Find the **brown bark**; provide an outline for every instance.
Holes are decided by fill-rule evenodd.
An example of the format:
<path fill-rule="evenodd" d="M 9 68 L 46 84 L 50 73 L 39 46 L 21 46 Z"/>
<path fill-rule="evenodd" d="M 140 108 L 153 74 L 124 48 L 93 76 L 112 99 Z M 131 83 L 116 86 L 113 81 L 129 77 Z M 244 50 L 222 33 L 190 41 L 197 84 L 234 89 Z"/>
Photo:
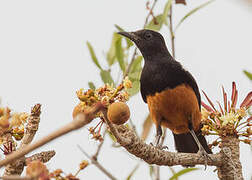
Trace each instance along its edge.
<path fill-rule="evenodd" d="M 218 169 L 218 176 L 220 180 L 242 180 L 244 179 L 242 173 L 242 166 L 240 160 L 239 141 L 237 138 L 233 137 L 223 137 L 222 139 L 222 143 L 221 147 L 223 154 L 224 154 L 223 159 L 224 160 L 222 166 L 219 166 Z"/>

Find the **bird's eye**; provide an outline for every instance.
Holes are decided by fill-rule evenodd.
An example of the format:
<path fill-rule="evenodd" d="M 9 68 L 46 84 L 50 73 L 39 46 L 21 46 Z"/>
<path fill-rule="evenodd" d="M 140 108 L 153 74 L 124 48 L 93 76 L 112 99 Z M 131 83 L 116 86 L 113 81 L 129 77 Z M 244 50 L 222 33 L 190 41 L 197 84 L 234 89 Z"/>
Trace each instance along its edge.
<path fill-rule="evenodd" d="M 148 32 L 146 34 L 145 32 L 145 36 L 144 34 L 146 40 L 150 40 L 152 38 L 152 34 Z"/>

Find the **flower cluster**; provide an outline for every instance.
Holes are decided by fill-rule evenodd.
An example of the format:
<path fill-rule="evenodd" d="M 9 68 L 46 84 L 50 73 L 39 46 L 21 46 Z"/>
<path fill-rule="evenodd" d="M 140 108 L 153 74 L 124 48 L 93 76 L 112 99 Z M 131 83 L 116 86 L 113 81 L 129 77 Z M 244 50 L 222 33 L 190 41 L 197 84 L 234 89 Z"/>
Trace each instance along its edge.
<path fill-rule="evenodd" d="M 24 128 L 27 121 L 28 115 L 29 117 L 28 113 L 23 112 L 21 113 L 11 113 L 11 111 L 8 107 L 2 108 L 1 106 L 0 111 L 0 136 L 1 138 L 3 134 L 9 131 L 16 140 L 20 140 L 23 138 L 24 132 Z M 2 140 L 0 137 L 0 144 L 2 144 Z"/>
<path fill-rule="evenodd" d="M 243 101 L 238 108 L 236 107 L 237 103 L 238 91 L 237 91 L 235 82 L 233 82 L 232 86 L 232 90 L 231 101 L 227 100 L 227 94 L 222 87 L 223 95 L 223 107 L 218 100 L 217 102 L 219 109 L 217 109 L 212 102 L 208 97 L 204 91 L 203 92 L 210 105 L 209 106 L 202 102 L 202 121 L 203 125 L 202 132 L 206 135 L 217 135 L 222 137 L 229 136 L 233 136 L 237 137 L 242 141 L 250 145 L 251 141 L 252 129 L 251 130 L 252 122 L 252 117 L 250 111 L 252 103 L 252 92 L 249 93 Z M 215 141 L 212 145 L 217 146 L 219 141 Z"/>
<path fill-rule="evenodd" d="M 125 102 L 129 99 L 129 95 L 127 91 L 130 88 L 132 88 L 132 82 L 126 77 L 121 84 L 119 84 L 116 88 L 112 85 L 106 84 L 103 86 L 99 88 L 94 90 L 90 89 L 84 92 L 82 88 L 76 92 L 77 96 L 80 101 L 80 102 L 74 109 L 73 113 L 73 117 L 75 117 L 78 113 L 83 112 L 87 109 L 87 108 L 92 106 L 98 102 L 100 102 L 106 107 L 115 102 Z M 91 127 L 89 130 L 95 140 L 97 140 L 102 141 L 103 139 L 100 133 L 104 120 L 103 114 L 102 113 L 98 113 L 97 112 L 96 117 L 101 119 L 102 120 L 98 123 L 96 127 Z M 98 128 L 98 131 L 95 130 Z"/>

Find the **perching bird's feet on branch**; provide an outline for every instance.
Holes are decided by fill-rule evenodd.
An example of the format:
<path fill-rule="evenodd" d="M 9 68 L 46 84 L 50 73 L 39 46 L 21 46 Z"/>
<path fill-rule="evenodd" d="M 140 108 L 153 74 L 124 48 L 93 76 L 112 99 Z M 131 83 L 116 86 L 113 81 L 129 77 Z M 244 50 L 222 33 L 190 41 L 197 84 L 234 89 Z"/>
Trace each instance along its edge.
<path fill-rule="evenodd" d="M 151 146 L 155 146 L 157 148 L 161 150 L 167 149 L 168 151 L 168 146 L 162 146 L 160 143 L 160 141 L 161 135 L 156 135 L 156 137 L 154 143 L 150 143 Z"/>
<path fill-rule="evenodd" d="M 204 158 L 205 171 L 206 169 L 208 160 L 211 161 L 212 161 L 212 159 L 202 146 L 200 146 L 199 149 L 200 150 L 196 153 L 199 154 Z"/>

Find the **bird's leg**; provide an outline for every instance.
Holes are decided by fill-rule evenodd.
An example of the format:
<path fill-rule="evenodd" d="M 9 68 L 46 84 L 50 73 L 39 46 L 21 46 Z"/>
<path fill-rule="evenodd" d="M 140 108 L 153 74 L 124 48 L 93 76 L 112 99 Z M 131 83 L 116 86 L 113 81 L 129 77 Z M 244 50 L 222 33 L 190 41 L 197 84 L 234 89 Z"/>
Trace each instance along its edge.
<path fill-rule="evenodd" d="M 160 144 L 160 140 L 162 136 L 163 132 L 162 134 L 162 129 L 160 124 L 158 124 L 156 128 L 156 138 L 155 136 L 154 146 L 153 143 L 150 143 L 151 145 L 156 147 L 162 150 L 164 149 L 168 149 L 168 147 L 166 146 L 162 146 L 162 144 Z"/>
<path fill-rule="evenodd" d="M 162 129 L 160 124 L 157 124 L 156 132 L 156 136 L 154 144 L 156 147 L 159 147 L 160 137 L 161 139 L 162 133 Z"/>
<path fill-rule="evenodd" d="M 198 146 L 199 150 L 198 153 L 204 157 L 205 161 L 205 170 L 206 170 L 208 158 L 210 160 L 212 160 L 211 158 L 205 150 L 198 139 L 198 138 L 195 133 L 193 129 L 190 129 L 190 132 L 195 141 Z"/>

